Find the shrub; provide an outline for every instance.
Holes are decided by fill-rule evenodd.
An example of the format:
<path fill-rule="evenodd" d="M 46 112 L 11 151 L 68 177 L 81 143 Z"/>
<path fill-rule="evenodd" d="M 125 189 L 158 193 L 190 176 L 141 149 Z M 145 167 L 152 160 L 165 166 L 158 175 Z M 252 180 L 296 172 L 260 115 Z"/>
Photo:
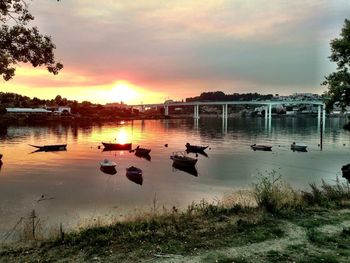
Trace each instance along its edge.
<path fill-rule="evenodd" d="M 300 193 L 293 190 L 291 186 L 282 181 L 282 176 L 275 171 L 273 171 L 266 176 L 259 174 L 258 182 L 253 185 L 253 194 L 257 204 L 259 208 L 263 209 L 270 213 L 279 213 L 285 210 L 293 209 L 302 207 L 302 201 Z"/>

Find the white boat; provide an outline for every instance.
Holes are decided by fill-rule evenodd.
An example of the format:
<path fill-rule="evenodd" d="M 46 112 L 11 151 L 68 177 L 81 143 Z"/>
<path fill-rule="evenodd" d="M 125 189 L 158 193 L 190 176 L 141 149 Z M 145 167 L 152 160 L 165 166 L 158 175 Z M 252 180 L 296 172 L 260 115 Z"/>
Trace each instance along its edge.
<path fill-rule="evenodd" d="M 307 151 L 307 146 L 306 144 L 293 142 L 291 145 L 291 150 L 296 151 L 305 151 L 303 152 Z"/>
<path fill-rule="evenodd" d="M 108 168 L 114 168 L 116 167 L 116 163 L 113 161 L 109 161 L 108 159 L 104 159 L 104 161 L 102 162 L 100 162 L 101 167 Z"/>

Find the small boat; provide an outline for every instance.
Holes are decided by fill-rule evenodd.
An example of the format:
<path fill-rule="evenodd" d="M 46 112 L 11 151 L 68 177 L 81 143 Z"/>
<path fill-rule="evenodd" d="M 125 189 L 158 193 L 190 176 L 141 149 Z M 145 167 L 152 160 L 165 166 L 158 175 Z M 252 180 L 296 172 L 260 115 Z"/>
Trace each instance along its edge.
<path fill-rule="evenodd" d="M 47 152 L 52 151 L 64 151 L 66 150 L 67 144 L 62 144 L 58 145 L 47 145 L 41 146 L 33 145 L 29 145 L 38 149 L 37 151 L 43 151 Z"/>
<path fill-rule="evenodd" d="M 118 150 L 131 150 L 132 146 L 132 143 L 118 144 L 120 143 L 110 143 L 102 142 L 102 143 L 104 147 L 103 151 Z"/>
<path fill-rule="evenodd" d="M 342 166 L 341 171 L 342 169 L 342 176 L 347 179 L 350 180 L 350 162 L 349 164 Z"/>
<path fill-rule="evenodd" d="M 186 156 L 187 155 L 183 152 L 174 152 L 170 157 L 173 161 L 175 163 L 182 165 L 189 166 L 193 166 L 197 163 L 198 159 L 193 158 Z"/>
<path fill-rule="evenodd" d="M 301 143 L 297 143 L 293 142 L 291 145 L 291 150 L 296 151 L 307 152 L 307 145 Z"/>
<path fill-rule="evenodd" d="M 137 153 L 139 155 L 148 155 L 151 151 L 151 149 L 142 148 L 138 146 L 135 148 L 135 154 Z"/>
<path fill-rule="evenodd" d="M 185 146 L 186 146 L 186 151 L 191 152 L 202 152 L 210 146 L 203 146 L 191 145 L 191 144 L 187 142 Z"/>
<path fill-rule="evenodd" d="M 132 175 L 136 175 L 141 176 L 142 174 L 142 170 L 139 168 L 132 166 L 128 168 L 126 168 L 126 174 L 129 175 L 127 174 Z"/>
<path fill-rule="evenodd" d="M 115 167 L 116 165 L 117 164 L 113 161 L 109 161 L 108 159 L 104 159 L 104 161 L 102 162 L 100 162 L 101 167 Z"/>
<path fill-rule="evenodd" d="M 258 150 L 263 151 L 270 151 L 272 150 L 272 146 L 264 145 L 260 145 L 254 144 L 250 146 L 254 151 Z"/>
<path fill-rule="evenodd" d="M 187 173 L 192 175 L 196 177 L 198 176 L 198 172 L 195 166 L 191 165 L 192 166 L 187 165 L 183 165 L 176 162 L 173 162 L 172 167 L 176 169 L 176 170 L 180 170 Z"/>

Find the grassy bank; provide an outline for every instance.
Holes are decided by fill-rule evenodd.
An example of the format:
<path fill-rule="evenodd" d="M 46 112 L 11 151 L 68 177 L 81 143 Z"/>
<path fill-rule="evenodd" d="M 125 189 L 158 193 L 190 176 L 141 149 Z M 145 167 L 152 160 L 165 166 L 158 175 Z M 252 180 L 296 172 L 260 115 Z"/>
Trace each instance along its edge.
<path fill-rule="evenodd" d="M 203 201 L 197 204 L 192 204 L 184 211 L 178 211 L 175 207 L 166 211 L 143 214 L 124 222 L 116 222 L 107 226 L 95 226 L 67 234 L 63 237 L 33 243 L 27 246 L 14 246 L 1 248 L 0 262 L 50 262 L 54 261 L 67 262 L 144 262 L 246 262 L 347 262 L 350 255 L 350 184 L 337 181 L 332 185 L 324 183 L 320 186 L 311 183 L 309 192 L 296 191 L 281 181 L 280 177 L 274 173 L 268 176 L 262 176 L 253 187 L 252 194 L 258 206 L 247 206 L 232 200 L 213 204 Z"/>

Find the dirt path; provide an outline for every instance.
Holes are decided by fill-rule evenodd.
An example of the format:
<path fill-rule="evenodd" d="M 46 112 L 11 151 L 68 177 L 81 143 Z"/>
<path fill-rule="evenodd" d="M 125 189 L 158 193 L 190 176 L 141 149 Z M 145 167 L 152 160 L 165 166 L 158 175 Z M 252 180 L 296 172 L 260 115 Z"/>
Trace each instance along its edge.
<path fill-rule="evenodd" d="M 279 251 L 283 251 L 287 246 L 294 245 L 298 245 L 302 244 L 307 243 L 306 233 L 305 229 L 294 224 L 286 221 L 282 223 L 285 230 L 285 237 L 279 239 L 269 240 L 262 242 L 249 245 L 242 246 L 209 251 L 209 252 L 194 256 L 168 255 L 156 255 L 162 258 L 157 258 L 147 262 L 155 262 L 159 263 L 164 262 L 178 263 L 183 262 L 192 263 L 201 262 L 205 262 L 207 258 L 212 257 L 216 255 L 222 255 L 226 257 L 232 258 L 239 257 L 253 257 L 256 255 L 264 253 L 271 250 Z"/>
<path fill-rule="evenodd" d="M 282 238 L 275 239 L 243 246 L 213 250 L 193 256 L 169 255 L 155 255 L 157 257 L 147 262 L 155 262 L 160 263 L 164 262 L 179 263 L 185 262 L 187 263 L 208 262 L 208 259 L 221 258 L 247 258 L 253 261 L 258 260 L 261 255 L 265 254 L 271 250 L 281 252 L 285 251 L 287 247 L 301 245 L 309 249 L 320 250 L 308 241 L 307 236 L 307 229 L 303 227 L 298 226 L 295 224 L 288 221 L 282 221 L 283 227 L 285 231 L 285 236 Z M 350 227 L 350 221 L 346 220 L 336 225 L 324 225 L 316 229 L 319 231 L 328 235 L 340 234 L 344 227 Z M 322 252 L 328 252 L 327 248 Z"/>

